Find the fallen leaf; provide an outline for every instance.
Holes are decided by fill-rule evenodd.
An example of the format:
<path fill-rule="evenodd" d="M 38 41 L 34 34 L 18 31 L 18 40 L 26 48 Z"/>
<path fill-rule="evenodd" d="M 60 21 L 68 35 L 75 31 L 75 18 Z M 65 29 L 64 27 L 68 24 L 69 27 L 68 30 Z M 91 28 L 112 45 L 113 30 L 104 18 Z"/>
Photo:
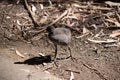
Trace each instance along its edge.
<path fill-rule="evenodd" d="M 12 17 L 8 16 L 5 18 L 9 19 Z"/>
<path fill-rule="evenodd" d="M 83 34 L 85 34 L 90 32 L 87 28 L 83 27 Z"/>
<path fill-rule="evenodd" d="M 19 20 L 17 20 L 17 24 L 20 25 L 22 25 Z"/>
<path fill-rule="evenodd" d="M 37 53 L 41 56 L 46 56 L 42 53 Z"/>
<path fill-rule="evenodd" d="M 37 10 L 35 6 L 32 4 L 31 6 L 33 7 L 31 8 L 33 13 L 35 14 L 36 10 Z"/>
<path fill-rule="evenodd" d="M 23 58 L 26 57 L 22 54 L 17 50 L 16 49 L 16 54 L 21 57 Z"/>
<path fill-rule="evenodd" d="M 44 7 L 43 4 L 40 4 L 40 7 L 43 11 Z"/>
<path fill-rule="evenodd" d="M 74 75 L 72 71 L 71 73 L 70 80 L 74 80 Z"/>

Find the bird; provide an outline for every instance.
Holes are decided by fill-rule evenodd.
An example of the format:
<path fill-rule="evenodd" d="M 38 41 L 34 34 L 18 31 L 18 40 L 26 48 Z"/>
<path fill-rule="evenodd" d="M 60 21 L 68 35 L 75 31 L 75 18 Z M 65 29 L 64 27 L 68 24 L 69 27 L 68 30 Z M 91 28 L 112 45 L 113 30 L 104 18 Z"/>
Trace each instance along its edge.
<path fill-rule="evenodd" d="M 63 27 L 59 27 L 55 28 L 54 26 L 48 26 L 47 28 L 48 36 L 50 40 L 50 41 L 54 43 L 55 49 L 54 62 L 56 62 L 56 58 L 58 51 L 57 53 L 58 48 L 57 45 L 68 46 L 68 49 L 70 53 L 70 56 L 67 58 L 71 57 L 72 59 L 71 49 L 69 45 L 71 42 L 71 30 L 69 28 Z"/>

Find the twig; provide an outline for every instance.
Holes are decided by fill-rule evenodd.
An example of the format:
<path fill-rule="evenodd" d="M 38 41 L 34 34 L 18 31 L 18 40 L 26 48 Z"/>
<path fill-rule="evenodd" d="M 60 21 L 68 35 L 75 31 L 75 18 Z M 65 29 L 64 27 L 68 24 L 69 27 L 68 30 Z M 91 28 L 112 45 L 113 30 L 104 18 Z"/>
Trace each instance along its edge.
<path fill-rule="evenodd" d="M 37 3 L 49 3 L 49 0 L 28 0 L 28 2 Z M 51 0 L 52 3 L 58 3 L 65 2 L 63 0 Z"/>
<path fill-rule="evenodd" d="M 52 4 L 51 0 L 48 0 L 48 1 L 50 5 L 51 7 L 52 5 Z"/>
<path fill-rule="evenodd" d="M 29 15 L 30 15 L 35 26 L 36 27 L 40 26 L 36 19 L 35 15 L 31 10 L 27 2 L 27 0 L 24 0 L 26 8 L 27 8 Z"/>
<path fill-rule="evenodd" d="M 1 19 L 2 19 L 0 23 L 1 24 L 2 24 L 5 17 L 5 13 L 4 15 L 5 12 L 3 12 L 1 16 L 2 16 Z"/>
<path fill-rule="evenodd" d="M 84 34 L 76 37 L 74 37 L 78 39 L 86 36 L 90 34 L 91 33 L 86 33 Z"/>
<path fill-rule="evenodd" d="M 94 37 L 97 37 L 103 33 L 103 29 L 101 29 L 97 34 L 96 33 Z"/>
<path fill-rule="evenodd" d="M 84 8 L 82 9 L 86 8 L 87 10 L 87 8 L 95 10 L 107 10 L 108 11 L 113 9 L 111 8 L 104 7 L 96 6 L 92 6 L 92 7 L 80 5 L 80 6 L 77 7 L 80 8 Z"/>
<path fill-rule="evenodd" d="M 119 41 L 117 40 L 110 39 L 104 40 L 94 40 L 89 38 L 88 41 L 90 41 L 96 43 L 100 43 L 98 44 L 103 43 L 114 43 Z"/>
<path fill-rule="evenodd" d="M 118 27 L 120 27 L 120 23 L 116 20 L 109 19 L 105 19 L 105 21 L 113 23 Z"/>

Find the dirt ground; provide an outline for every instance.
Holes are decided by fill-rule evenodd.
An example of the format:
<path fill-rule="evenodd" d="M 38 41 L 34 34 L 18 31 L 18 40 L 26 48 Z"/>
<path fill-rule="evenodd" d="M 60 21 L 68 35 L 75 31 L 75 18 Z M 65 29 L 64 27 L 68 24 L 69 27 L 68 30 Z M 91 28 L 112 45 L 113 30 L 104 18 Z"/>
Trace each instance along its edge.
<path fill-rule="evenodd" d="M 86 36 L 88 37 L 77 38 L 83 33 L 79 34 L 77 34 L 74 30 L 72 33 L 72 41 L 70 45 L 71 46 L 72 54 L 75 59 L 74 61 L 70 59 L 58 60 L 57 61 L 58 67 L 56 67 L 52 61 L 46 63 L 35 65 L 37 64 L 32 65 L 35 69 L 39 71 L 40 70 L 44 72 L 48 72 L 53 75 L 64 80 L 112 80 L 120 80 L 120 46 L 118 46 L 114 45 L 119 43 L 97 43 L 89 41 L 88 39 L 91 35 Z M 17 5 L 4 2 L 1 2 L 0 5 L 0 55 L 5 56 L 12 59 L 15 62 L 23 62 L 26 60 L 37 57 L 41 57 L 40 56 L 39 54 L 48 55 L 51 57 L 55 56 L 54 55 L 54 46 L 52 42 L 50 42 L 47 36 L 47 32 L 45 31 L 42 32 L 36 35 L 31 37 L 31 35 L 35 33 L 37 30 L 32 28 L 34 27 L 34 26 L 31 19 L 28 14 L 27 11 L 22 4 L 17 4 Z M 58 53 L 60 54 L 56 57 L 61 58 L 69 56 L 69 53 L 64 46 L 59 46 Z M 109 30 L 105 30 L 105 33 L 109 34 L 110 32 Z M 21 65 L 31 66 L 30 64 L 18 64 Z M 105 35 L 102 39 L 107 38 L 109 37 Z M 98 32 L 98 30 L 93 31 L 94 33 Z M 50 22 L 46 22 L 44 25 L 49 23 Z M 79 28 L 83 29 L 83 26 Z M 119 37 L 118 37 L 114 39 L 119 39 Z M 30 33 L 31 30 L 31 32 L 33 31 L 34 33 Z M 47 20 L 50 21 L 51 19 Z M 98 38 L 101 39 L 101 38 L 102 37 Z M 22 27 L 23 29 L 20 28 Z"/>

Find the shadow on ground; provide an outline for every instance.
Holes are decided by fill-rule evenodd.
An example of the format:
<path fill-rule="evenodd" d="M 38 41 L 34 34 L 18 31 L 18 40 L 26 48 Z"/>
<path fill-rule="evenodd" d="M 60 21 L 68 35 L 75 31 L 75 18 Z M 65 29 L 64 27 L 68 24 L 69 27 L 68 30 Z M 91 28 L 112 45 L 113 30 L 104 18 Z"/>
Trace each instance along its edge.
<path fill-rule="evenodd" d="M 35 65 L 39 65 L 45 63 L 50 63 L 51 61 L 51 57 L 52 56 L 48 55 L 47 56 L 35 57 L 28 59 L 22 62 L 14 62 L 14 64 L 22 64 Z"/>

